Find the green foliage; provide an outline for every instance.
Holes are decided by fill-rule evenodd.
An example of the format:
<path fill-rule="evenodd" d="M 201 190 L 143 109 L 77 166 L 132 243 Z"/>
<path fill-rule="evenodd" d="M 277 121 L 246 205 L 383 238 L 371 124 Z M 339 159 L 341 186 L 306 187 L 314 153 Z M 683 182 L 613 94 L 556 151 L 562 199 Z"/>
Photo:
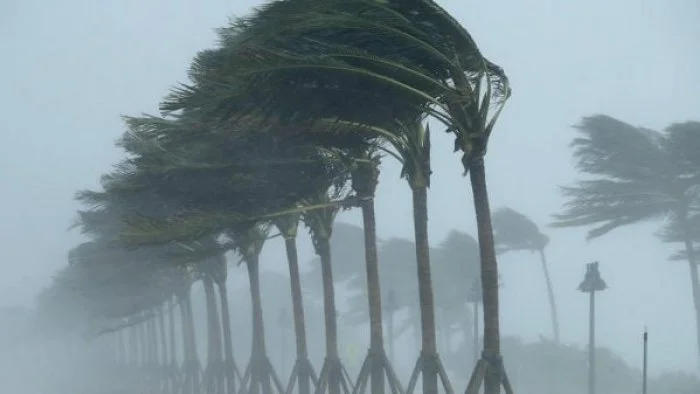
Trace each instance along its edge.
<path fill-rule="evenodd" d="M 501 252 L 525 250 L 536 251 L 543 250 L 549 242 L 549 238 L 541 232 L 539 228 L 533 221 L 523 214 L 507 207 L 503 207 L 494 212 L 492 219 L 497 247 Z"/>
<path fill-rule="evenodd" d="M 573 186 L 562 187 L 563 194 L 568 200 L 562 213 L 555 215 L 555 227 L 594 226 L 588 233 L 589 238 L 597 237 L 619 227 L 651 219 L 666 218 L 672 222 L 687 215 L 697 200 L 700 168 L 691 164 L 697 159 L 688 159 L 694 155 L 688 151 L 700 145 L 700 129 L 691 129 L 687 125 L 670 127 L 663 133 L 634 127 L 607 116 L 599 115 L 585 118 L 577 128 L 581 135 L 572 142 L 577 169 L 590 178 L 578 182 Z"/>

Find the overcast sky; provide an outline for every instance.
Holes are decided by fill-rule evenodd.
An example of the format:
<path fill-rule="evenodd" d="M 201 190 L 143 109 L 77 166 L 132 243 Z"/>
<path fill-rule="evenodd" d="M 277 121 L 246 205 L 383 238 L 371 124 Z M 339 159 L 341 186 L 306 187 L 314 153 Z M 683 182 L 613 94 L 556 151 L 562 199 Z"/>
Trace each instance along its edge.
<path fill-rule="evenodd" d="M 4 271 L 0 279 L 0 305 L 31 304 L 33 296 L 66 261 L 66 251 L 82 238 L 67 231 L 78 205 L 72 199 L 77 189 L 98 187 L 98 177 L 123 156 L 112 144 L 123 130 L 120 114 L 156 113 L 159 99 L 178 81 L 185 82 L 187 65 L 196 52 L 215 43 L 213 29 L 226 23 L 228 16 L 244 13 L 260 1 L 244 0 L 167 1 L 1 0 L 0 5 L 0 251 Z M 490 194 L 493 207 L 508 205 L 529 215 L 544 227 L 563 202 L 556 187 L 575 178 L 568 144 L 574 134 L 571 127 L 583 116 L 601 112 L 642 127 L 661 128 L 675 121 L 700 120 L 700 26 L 700 3 L 696 0 L 482 1 L 446 0 L 441 2 L 467 27 L 488 57 L 503 66 L 511 79 L 514 93 L 494 133 L 487 158 Z M 559 302 L 563 341 L 582 344 L 587 340 L 587 298 L 575 290 L 589 261 L 598 260 L 610 288 L 599 297 L 599 343 L 613 348 L 633 364 L 641 358 L 641 332 L 645 324 L 650 327 L 651 370 L 678 368 L 693 369 L 697 366 L 693 316 L 687 265 L 665 261 L 672 248 L 653 239 L 654 223 L 620 230 L 602 239 L 585 243 L 583 230 L 545 230 L 552 237 L 549 252 L 552 275 Z M 550 333 L 545 289 L 536 256 L 525 253 L 501 258 L 503 331 L 530 339 Z M 433 176 L 430 198 L 430 240 L 437 244 L 451 228 L 475 233 L 468 180 L 462 177 L 459 157 L 451 153 L 452 140 L 435 132 Z M 377 203 L 379 234 L 383 236 L 413 237 L 410 193 L 394 164 L 384 165 Z M 268 251 L 270 268 L 283 270 L 280 245 Z M 346 214 L 340 219 L 359 224 L 359 214 Z"/>

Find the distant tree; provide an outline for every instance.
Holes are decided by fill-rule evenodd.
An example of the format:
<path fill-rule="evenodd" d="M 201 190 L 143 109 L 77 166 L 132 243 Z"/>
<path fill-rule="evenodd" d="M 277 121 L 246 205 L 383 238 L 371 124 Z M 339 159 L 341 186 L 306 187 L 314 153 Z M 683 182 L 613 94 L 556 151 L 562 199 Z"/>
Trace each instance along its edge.
<path fill-rule="evenodd" d="M 494 214 L 493 219 L 497 251 L 502 253 L 512 251 L 525 251 L 538 252 L 540 257 L 542 272 L 545 280 L 550 310 L 554 339 L 556 343 L 560 343 L 560 334 L 558 317 L 555 296 L 545 254 L 545 249 L 549 241 L 549 237 L 542 233 L 537 225 L 528 217 L 508 207 L 498 209 Z"/>
<path fill-rule="evenodd" d="M 573 185 L 562 188 L 564 196 L 568 199 L 561 213 L 554 215 L 556 227 L 594 226 L 588 233 L 588 239 L 599 237 L 619 227 L 654 219 L 662 219 L 666 224 L 662 232 L 663 240 L 683 243 L 685 257 L 689 267 L 696 321 L 696 340 L 700 356 L 700 280 L 698 276 L 698 261 L 693 243 L 698 230 L 692 227 L 699 223 L 692 220 L 697 212 L 700 190 L 700 123 L 694 122 L 672 125 L 662 132 L 635 127 L 605 115 L 585 117 L 576 129 L 581 135 L 572 141 L 577 169 L 587 177 Z"/>

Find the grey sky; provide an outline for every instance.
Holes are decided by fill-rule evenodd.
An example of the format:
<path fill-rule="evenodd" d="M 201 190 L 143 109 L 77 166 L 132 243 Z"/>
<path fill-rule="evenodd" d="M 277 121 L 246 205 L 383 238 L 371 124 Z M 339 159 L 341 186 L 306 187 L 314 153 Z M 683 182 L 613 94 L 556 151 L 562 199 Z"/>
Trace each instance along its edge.
<path fill-rule="evenodd" d="M 81 238 L 67 231 L 77 206 L 71 199 L 77 189 L 98 186 L 98 177 L 122 156 L 112 143 L 122 131 L 119 114 L 156 113 L 158 100 L 178 81 L 184 81 L 188 62 L 198 50 L 213 45 L 213 28 L 223 25 L 229 15 L 244 13 L 259 1 L 145 1 L 125 0 L 121 2 L 5 0 L 0 3 L 0 105 L 3 124 L 0 130 L 0 240 L 0 261 L 6 266 L 0 279 L 0 305 L 26 304 L 57 268 L 66 263 L 66 251 Z M 700 118 L 700 58 L 698 51 L 700 4 L 695 0 L 654 1 L 650 0 L 585 1 L 535 0 L 527 2 L 498 0 L 487 2 L 453 0 L 441 2 L 470 30 L 485 54 L 505 68 L 512 81 L 514 93 L 493 137 L 487 161 L 492 206 L 508 205 L 527 214 L 544 226 L 562 201 L 556 187 L 574 177 L 568 144 L 573 134 L 570 126 L 586 115 L 602 112 L 640 126 L 661 128 L 672 122 Z M 665 261 L 671 249 L 652 238 L 653 224 L 621 230 L 586 245 L 583 230 L 546 230 L 551 236 L 550 259 L 553 278 L 559 300 L 563 340 L 583 344 L 586 338 L 586 298 L 574 290 L 582 277 L 585 263 L 597 259 L 611 288 L 600 297 L 599 342 L 614 349 L 631 362 L 638 362 L 640 329 L 647 323 L 651 329 L 652 368 L 693 368 L 696 364 L 690 291 L 686 264 Z M 545 292 L 535 257 L 522 253 L 501 258 L 503 332 L 533 339 L 550 333 Z M 430 237 L 437 244 L 451 227 L 475 233 L 470 191 L 449 137 L 435 132 L 434 176 L 430 194 Z M 412 237 L 410 194 L 394 163 L 383 168 L 377 205 L 380 236 Z M 276 246 L 265 254 L 272 257 L 270 267 L 281 270 L 281 249 Z M 347 214 L 341 219 L 359 224 L 358 214 Z"/>

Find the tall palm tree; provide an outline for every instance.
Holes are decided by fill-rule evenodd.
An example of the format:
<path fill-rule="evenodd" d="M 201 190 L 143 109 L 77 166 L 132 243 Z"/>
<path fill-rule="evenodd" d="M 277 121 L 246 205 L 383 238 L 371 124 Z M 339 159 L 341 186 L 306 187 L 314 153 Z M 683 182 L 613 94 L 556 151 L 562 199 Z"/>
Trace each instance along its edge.
<path fill-rule="evenodd" d="M 247 388 L 252 394 L 273 392 L 271 386 L 274 382 L 274 373 L 266 352 L 262 304 L 261 296 L 259 258 L 265 241 L 268 237 L 269 226 L 253 223 L 228 232 L 229 236 L 235 241 L 238 254 L 242 256 L 247 268 L 251 295 L 252 327 L 252 344 L 251 357 L 244 378 L 244 384 L 250 384 Z"/>
<path fill-rule="evenodd" d="M 697 344 L 700 355 L 700 287 L 697 262 L 693 245 L 693 231 L 690 220 L 697 205 L 700 182 L 700 170 L 696 150 L 700 145 L 700 128 L 697 123 L 670 126 L 664 133 L 633 126 L 605 115 L 596 115 L 583 118 L 576 129 L 581 135 L 572 141 L 577 168 L 587 179 L 562 188 L 563 195 L 568 199 L 561 213 L 554 215 L 556 227 L 590 226 L 588 238 L 597 238 L 619 227 L 655 219 L 666 219 L 671 225 L 667 227 L 666 240 L 683 242 L 689 269 L 696 321 Z"/>
<path fill-rule="evenodd" d="M 477 241 L 470 235 L 457 230 L 451 230 L 435 251 L 436 281 L 443 284 L 436 292 L 436 298 L 441 307 L 441 321 L 443 344 L 446 348 L 445 353 L 449 354 L 451 350 L 449 346 L 451 335 L 451 330 L 458 330 L 462 332 L 465 340 L 469 337 L 479 335 L 469 323 L 476 316 L 470 316 L 468 305 L 472 300 L 474 283 L 480 283 L 479 270 L 479 247 Z"/>
<path fill-rule="evenodd" d="M 289 270 L 293 316 L 296 344 L 296 360 L 291 375 L 289 384 L 286 390 L 291 390 L 295 382 L 298 383 L 299 394 L 309 394 L 311 391 L 311 382 L 312 377 L 315 373 L 309 359 L 306 332 L 305 317 L 297 248 L 296 240 L 299 221 L 302 216 L 298 213 L 289 213 L 291 214 L 276 217 L 271 219 L 284 238 Z"/>
<path fill-rule="evenodd" d="M 390 129 L 399 112 L 414 109 L 413 118 L 426 113 L 443 122 L 456 136 L 456 148 L 464 152 L 463 163 L 471 175 L 483 262 L 486 345 L 483 365 L 492 367 L 486 377 L 487 393 L 499 391 L 501 376 L 498 319 L 497 271 L 483 165 L 488 137 L 510 91 L 505 76 L 500 68 L 483 58 L 468 33 L 451 16 L 432 1 L 394 2 L 288 0 L 273 2 L 253 16 L 234 25 L 222 40 L 228 51 L 221 68 L 207 77 L 215 82 L 182 88 L 163 108 L 174 111 L 183 106 L 213 111 L 226 117 L 233 113 L 275 114 L 283 119 L 340 119 Z M 437 390 L 436 374 L 429 371 L 425 388 L 429 393 Z M 343 94 L 344 104 L 332 99 L 339 87 Z M 381 112 L 385 118 L 363 115 L 362 110 L 373 115 Z M 370 110 L 378 97 L 382 98 L 379 106 Z M 428 310 L 426 328 L 432 325 Z M 198 74 L 198 83 L 207 78 L 202 74 Z M 433 350 L 428 339 L 427 355 Z M 399 119 L 410 124 L 410 116 Z M 394 120 L 386 122 L 387 115 Z"/>
<path fill-rule="evenodd" d="M 321 261 L 326 339 L 326 353 L 324 361 L 319 377 L 317 391 L 323 392 L 327 391 L 331 394 L 339 394 L 342 386 L 346 392 L 350 383 L 346 378 L 344 368 L 339 357 L 338 349 L 337 322 L 335 296 L 332 268 L 332 259 L 330 243 L 333 226 L 339 207 L 331 205 L 327 207 L 304 212 L 303 221 L 310 231 L 313 242 L 314 249 Z M 319 190 L 317 197 L 310 201 L 312 205 L 328 203 L 341 197 L 345 191 L 341 182 L 337 187 L 332 186 L 326 190 Z"/>
<path fill-rule="evenodd" d="M 549 241 L 549 237 L 542 233 L 537 225 L 528 217 L 508 207 L 505 207 L 498 210 L 494 213 L 493 220 L 496 234 L 497 252 L 520 251 L 526 250 L 539 253 L 542 271 L 545 279 L 550 310 L 550 313 L 555 343 L 560 344 L 560 335 L 555 296 L 550 276 L 545 253 L 545 249 Z"/>

